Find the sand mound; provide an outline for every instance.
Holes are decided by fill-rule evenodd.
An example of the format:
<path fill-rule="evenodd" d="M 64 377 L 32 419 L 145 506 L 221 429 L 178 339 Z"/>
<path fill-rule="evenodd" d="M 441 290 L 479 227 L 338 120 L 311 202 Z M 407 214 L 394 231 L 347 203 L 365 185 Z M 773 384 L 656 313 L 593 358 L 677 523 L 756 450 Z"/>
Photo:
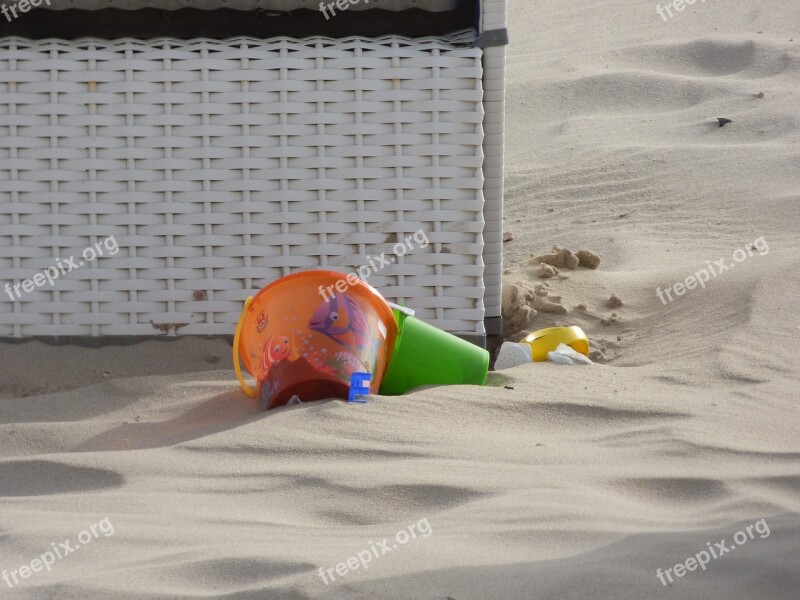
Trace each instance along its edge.
<path fill-rule="evenodd" d="M 537 264 L 548 265 L 556 269 L 545 270 L 544 273 L 558 274 L 557 268 L 566 268 L 574 271 L 579 265 L 591 269 L 597 269 L 601 261 L 600 256 L 594 252 L 587 250 L 580 250 L 574 253 L 570 250 L 557 245 L 548 253 L 532 257 L 527 264 Z"/>

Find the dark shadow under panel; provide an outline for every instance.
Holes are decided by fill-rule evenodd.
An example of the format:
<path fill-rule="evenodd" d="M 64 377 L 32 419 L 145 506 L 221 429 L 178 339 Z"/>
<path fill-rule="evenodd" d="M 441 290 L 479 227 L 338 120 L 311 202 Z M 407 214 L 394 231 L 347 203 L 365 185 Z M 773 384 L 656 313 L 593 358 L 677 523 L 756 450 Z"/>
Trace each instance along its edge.
<path fill-rule="evenodd" d="M 54 11 L 35 9 L 9 22 L 0 15 L 0 37 L 16 36 L 31 39 L 55 38 L 72 39 L 91 37 L 110 39 L 129 37 L 143 39 L 166 36 L 181 39 L 205 38 L 222 39 L 239 36 L 266 38 L 281 36 L 300 38 L 316 35 L 338 38 L 356 35 L 367 37 L 376 37 L 393 34 L 414 37 L 436 36 L 467 28 L 477 27 L 477 9 L 471 1 L 456 10 L 436 13 L 414 9 L 398 12 L 381 10 L 347 11 L 327 20 L 320 11 L 305 9 L 281 13 L 266 11 L 243 11 L 227 9 L 208 10 L 184 9 L 173 11 L 146 9 L 132 11 L 113 9 L 92 11 L 70 10 Z"/>

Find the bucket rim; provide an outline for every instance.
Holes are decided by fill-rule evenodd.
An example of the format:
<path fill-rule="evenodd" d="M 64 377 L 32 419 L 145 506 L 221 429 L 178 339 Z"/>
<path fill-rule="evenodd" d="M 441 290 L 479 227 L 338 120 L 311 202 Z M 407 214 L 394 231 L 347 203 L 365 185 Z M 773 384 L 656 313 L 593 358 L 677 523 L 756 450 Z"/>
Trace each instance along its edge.
<path fill-rule="evenodd" d="M 393 331 L 395 338 L 387 356 L 387 368 L 391 361 L 392 355 L 396 347 L 398 328 L 392 309 L 388 302 L 378 290 L 360 278 L 353 276 L 356 282 L 352 284 L 348 281 L 348 288 L 361 288 L 378 302 L 371 305 L 379 311 L 377 315 L 388 329 L 386 338 L 390 338 L 389 333 Z M 246 305 L 243 309 L 243 313 L 247 313 L 261 296 L 274 288 L 291 281 L 311 277 L 327 277 L 333 280 L 346 280 L 348 274 L 352 275 L 352 273 L 342 273 L 337 271 L 322 269 L 312 269 L 297 272 L 286 275 L 272 281 L 258 291 Z M 239 350 L 241 354 L 241 345 L 244 341 L 245 336 L 241 335 L 239 339 Z M 245 361 L 245 370 L 253 376 Z M 246 314 L 243 314 L 242 320 L 243 325 L 247 318 Z"/>

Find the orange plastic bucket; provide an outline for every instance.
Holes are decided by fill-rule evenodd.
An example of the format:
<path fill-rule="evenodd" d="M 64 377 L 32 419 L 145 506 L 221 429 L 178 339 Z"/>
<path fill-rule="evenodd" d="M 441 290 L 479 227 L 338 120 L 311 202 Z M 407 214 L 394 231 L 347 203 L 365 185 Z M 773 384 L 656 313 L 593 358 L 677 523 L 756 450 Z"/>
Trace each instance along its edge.
<path fill-rule="evenodd" d="M 234 366 L 240 383 L 247 395 L 260 398 L 263 406 L 267 409 L 286 404 L 295 394 L 302 402 L 334 397 L 347 399 L 351 375 L 355 372 L 369 372 L 372 376 L 370 393 L 377 393 L 396 338 L 396 323 L 389 305 L 375 289 L 354 276 L 331 271 L 316 270 L 297 273 L 274 281 L 246 301 L 237 327 L 233 348 Z M 240 360 L 256 382 L 256 390 L 247 385 L 241 371 Z"/>

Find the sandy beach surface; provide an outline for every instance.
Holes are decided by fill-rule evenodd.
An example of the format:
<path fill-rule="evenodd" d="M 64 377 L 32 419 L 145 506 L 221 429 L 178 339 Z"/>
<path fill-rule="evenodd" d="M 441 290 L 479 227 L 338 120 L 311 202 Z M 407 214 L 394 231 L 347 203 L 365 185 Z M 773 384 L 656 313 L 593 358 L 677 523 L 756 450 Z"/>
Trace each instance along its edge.
<path fill-rule="evenodd" d="M 581 368 L 538 363 L 490 374 L 487 387 L 441 387 L 352 406 L 332 399 L 264 412 L 237 389 L 225 340 L 183 339 L 95 349 L 38 343 L 0 344 L 0 571 L 0 597 L 48 599 L 521 599 L 797 599 L 800 595 L 800 360 L 798 356 L 800 277 L 800 4 L 792 0 L 707 0 L 660 18 L 654 1 L 511 1 L 508 69 L 506 203 L 505 314 L 509 339 L 549 325 L 579 324 L 590 336 L 595 364 Z M 544 269 L 535 259 L 555 246 L 598 253 L 600 267 Z M 686 279 L 718 266 L 701 286 Z"/>

